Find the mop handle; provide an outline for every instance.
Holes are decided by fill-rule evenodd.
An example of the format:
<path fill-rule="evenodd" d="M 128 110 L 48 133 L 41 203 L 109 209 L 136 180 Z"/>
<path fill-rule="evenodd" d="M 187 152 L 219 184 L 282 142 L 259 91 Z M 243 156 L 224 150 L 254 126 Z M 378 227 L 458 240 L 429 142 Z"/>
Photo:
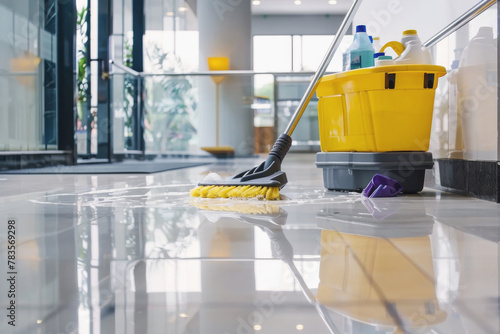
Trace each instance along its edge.
<path fill-rule="evenodd" d="M 292 273 L 292 274 L 298 283 L 308 302 L 314 306 L 330 332 L 332 334 L 340 333 L 340 332 L 333 321 L 324 308 L 317 300 L 314 295 L 305 282 L 302 276 L 299 272 L 294 263 L 293 259 L 290 261 L 285 261 Z"/>
<path fill-rule="evenodd" d="M 320 65 L 313 77 L 297 108 L 284 132 L 285 135 L 291 136 L 310 101 L 315 92 L 320 79 L 324 74 L 333 56 L 337 50 L 354 16 L 362 1 L 363 0 L 354 0 L 329 48 Z"/>

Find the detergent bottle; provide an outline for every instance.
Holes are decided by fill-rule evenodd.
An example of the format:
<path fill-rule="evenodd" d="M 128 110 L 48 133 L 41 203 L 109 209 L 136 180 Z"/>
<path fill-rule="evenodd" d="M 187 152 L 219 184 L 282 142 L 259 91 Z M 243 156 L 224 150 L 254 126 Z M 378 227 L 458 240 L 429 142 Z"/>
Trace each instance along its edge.
<path fill-rule="evenodd" d="M 374 66 L 374 49 L 372 44 L 366 32 L 366 25 L 357 25 L 356 28 L 356 33 L 353 42 L 349 48 L 343 54 L 343 70 L 345 71 Z"/>
<path fill-rule="evenodd" d="M 423 47 L 422 46 L 421 42 L 415 40 L 411 40 L 405 45 L 405 49 L 401 55 L 395 59 L 395 64 L 433 64 L 432 59 L 430 53 L 428 49 Z"/>
<path fill-rule="evenodd" d="M 412 41 L 417 41 L 421 43 L 421 42 L 420 38 L 419 38 L 416 30 L 412 29 L 411 30 L 407 30 L 403 31 L 401 41 L 402 44 L 405 45 L 409 42 Z"/>
<path fill-rule="evenodd" d="M 405 30 L 402 37 L 401 42 L 393 41 L 389 42 L 384 45 L 380 51 L 383 52 L 387 47 L 391 47 L 399 56 L 393 60 L 396 65 L 401 64 L 433 64 L 432 58 L 428 49 L 422 46 L 422 43 L 418 35 L 416 30 Z"/>

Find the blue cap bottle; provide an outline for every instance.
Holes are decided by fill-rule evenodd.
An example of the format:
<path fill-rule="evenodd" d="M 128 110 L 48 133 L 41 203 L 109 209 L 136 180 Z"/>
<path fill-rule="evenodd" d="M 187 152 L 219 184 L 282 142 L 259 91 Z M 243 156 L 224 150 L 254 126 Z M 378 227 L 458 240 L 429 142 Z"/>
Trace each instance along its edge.
<path fill-rule="evenodd" d="M 366 25 L 356 25 L 356 31 L 353 42 L 343 55 L 343 71 L 374 66 L 374 55 L 375 51 L 373 45 L 368 36 L 366 32 Z"/>
<path fill-rule="evenodd" d="M 366 26 L 364 25 L 357 25 L 356 28 L 356 33 L 361 32 L 366 32 Z"/>

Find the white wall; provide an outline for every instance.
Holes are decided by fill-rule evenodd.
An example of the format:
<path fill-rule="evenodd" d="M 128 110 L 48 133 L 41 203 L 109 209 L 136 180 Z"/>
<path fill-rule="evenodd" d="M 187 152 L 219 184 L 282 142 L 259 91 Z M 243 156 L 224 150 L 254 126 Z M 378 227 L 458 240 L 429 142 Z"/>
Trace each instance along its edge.
<path fill-rule="evenodd" d="M 199 30 L 199 67 L 201 71 L 208 71 L 208 57 L 229 57 L 229 70 L 252 70 L 252 64 L 251 9 L 251 2 L 242 2 L 228 10 L 213 6 L 211 2 L 206 2 L 198 2 L 197 7 Z M 252 77 L 227 77 L 220 85 L 220 91 L 219 146 L 233 146 L 236 156 L 248 156 L 254 154 L 254 145 L 253 112 L 251 105 L 253 98 Z M 211 79 L 207 77 L 199 78 L 199 86 L 198 131 L 198 138 L 200 146 L 216 146 L 216 95 L 215 86 Z"/>
<path fill-rule="evenodd" d="M 44 150 L 43 139 L 44 126 L 42 98 L 44 90 L 42 83 L 42 65 L 44 60 L 55 62 L 56 54 L 53 55 L 52 43 L 56 38 L 40 27 L 43 22 L 39 22 L 37 15 L 28 16 L 29 11 L 39 5 L 39 1 L 33 1 L 31 5 L 26 2 L 6 5 L 0 3 L 0 120 L 0 151 L 39 150 Z M 23 75 L 17 72 L 24 72 Z"/>
<path fill-rule="evenodd" d="M 402 31 L 409 29 L 417 29 L 419 35 L 423 41 L 427 40 L 444 27 L 478 2 L 477 0 L 421 0 L 417 1 L 411 0 L 369 0 L 362 3 L 354 19 L 354 25 L 363 24 L 367 25 L 368 34 L 381 37 L 383 43 L 394 40 L 400 40 Z"/>
<path fill-rule="evenodd" d="M 294 34 L 299 35 L 335 35 L 344 17 L 340 15 L 252 15 L 252 35 L 290 35 Z"/>

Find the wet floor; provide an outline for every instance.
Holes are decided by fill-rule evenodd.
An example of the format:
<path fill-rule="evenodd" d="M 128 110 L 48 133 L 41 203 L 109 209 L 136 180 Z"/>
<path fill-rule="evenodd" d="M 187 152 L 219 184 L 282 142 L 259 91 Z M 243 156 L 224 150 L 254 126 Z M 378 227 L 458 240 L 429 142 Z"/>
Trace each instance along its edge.
<path fill-rule="evenodd" d="M 0 177 L 0 241 L 2 248 L 0 262 L 0 333 L 103 333 L 274 333 L 454 333 L 500 333 L 499 277 L 500 205 L 425 188 L 421 194 L 382 199 L 363 199 L 359 194 L 330 192 L 323 188 L 321 171 L 314 166 L 314 155 L 295 155 L 288 156 L 283 168 L 287 172 L 289 183 L 282 191 L 283 201 L 270 201 L 189 199 L 189 189 L 211 171 L 227 176 L 252 166 L 261 161 L 249 159 L 224 160 L 212 165 L 146 175 L 7 175 Z"/>

